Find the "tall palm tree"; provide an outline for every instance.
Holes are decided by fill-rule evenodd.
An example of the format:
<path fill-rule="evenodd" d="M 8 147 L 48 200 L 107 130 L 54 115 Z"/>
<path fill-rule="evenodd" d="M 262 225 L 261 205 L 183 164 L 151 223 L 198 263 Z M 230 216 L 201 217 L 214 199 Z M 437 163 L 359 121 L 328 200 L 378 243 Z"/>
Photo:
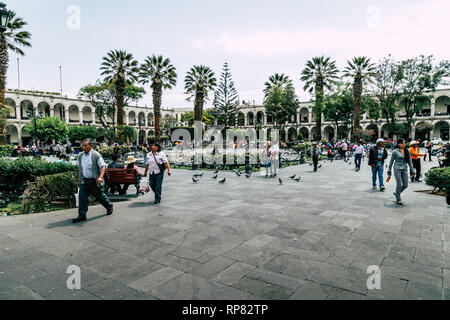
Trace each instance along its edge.
<path fill-rule="evenodd" d="M 177 79 L 176 68 L 171 63 L 170 59 L 164 59 L 161 55 L 157 56 L 153 55 L 152 57 L 147 57 L 140 68 L 140 82 L 143 84 L 151 83 L 150 87 L 153 89 L 153 98 L 155 126 L 155 132 L 156 140 L 160 142 L 161 126 L 161 116 L 162 94 L 163 89 L 171 89 L 176 85 Z"/>
<path fill-rule="evenodd" d="M 195 112 L 194 121 L 202 121 L 203 115 L 203 109 L 204 103 L 208 98 L 208 91 L 212 91 L 216 86 L 216 80 L 214 72 L 210 68 L 206 66 L 201 65 L 199 66 L 193 66 L 187 74 L 185 78 L 185 91 L 189 96 L 188 101 L 191 101 L 194 97 L 194 108 Z"/>
<path fill-rule="evenodd" d="M 132 54 L 121 50 L 111 50 L 103 60 L 102 66 L 100 70 L 104 71 L 100 74 L 106 76 L 104 81 L 112 83 L 115 85 L 116 90 L 117 124 L 120 126 L 124 125 L 124 107 L 125 85 L 138 81 L 138 74 L 139 70 L 138 66 L 138 62 L 134 59 Z"/>
<path fill-rule="evenodd" d="M 352 78 L 353 82 L 354 102 L 354 127 L 353 131 L 354 139 L 358 139 L 359 137 L 361 114 L 361 103 L 363 91 L 363 86 L 369 82 L 371 83 L 376 75 L 376 65 L 372 63 L 368 57 L 363 56 L 361 57 L 354 57 L 352 60 L 347 62 L 347 66 L 344 70 L 344 77 L 348 77 Z"/>
<path fill-rule="evenodd" d="M 28 23 L 21 18 L 16 16 L 15 11 L 10 11 L 10 18 L 6 30 L 0 35 L 0 109 L 5 108 L 5 94 L 7 78 L 7 72 L 9 61 L 9 50 L 23 57 L 25 54 L 21 47 L 27 48 L 32 46 L 29 41 L 32 37 L 30 32 L 22 30 Z M 0 132 L 0 144 L 5 143 L 6 131 L 6 126 L 1 125 Z"/>
<path fill-rule="evenodd" d="M 338 71 L 335 61 L 331 61 L 331 57 L 314 57 L 306 63 L 306 67 L 302 72 L 301 80 L 305 82 L 304 90 L 315 94 L 315 104 L 316 128 L 316 133 L 315 140 L 319 142 L 322 138 L 322 132 L 321 128 L 322 124 L 322 108 L 324 96 L 324 89 L 330 90 L 332 86 L 336 82 Z"/>
<path fill-rule="evenodd" d="M 292 81 L 287 75 L 283 74 L 279 74 L 277 73 L 269 77 L 269 81 L 265 83 L 265 88 L 264 92 L 265 96 L 266 99 L 268 95 L 272 88 L 278 86 L 283 88 L 288 85 L 292 84 Z"/>

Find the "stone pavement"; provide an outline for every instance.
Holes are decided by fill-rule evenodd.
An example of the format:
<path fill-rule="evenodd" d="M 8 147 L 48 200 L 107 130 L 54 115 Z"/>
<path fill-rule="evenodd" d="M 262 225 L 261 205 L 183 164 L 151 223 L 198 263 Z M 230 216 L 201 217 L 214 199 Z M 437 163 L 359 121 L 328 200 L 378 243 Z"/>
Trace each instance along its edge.
<path fill-rule="evenodd" d="M 174 170 L 172 177 L 165 179 L 162 205 L 152 206 L 153 196 L 147 195 L 129 202 L 116 203 L 114 215 L 107 217 L 103 208 L 98 206 L 90 209 L 88 223 L 72 225 L 70 220 L 76 216 L 76 209 L 35 215 L 0 218 L 0 299 L 215 299 L 229 300 L 254 299 L 294 300 L 311 299 L 445 299 L 450 297 L 450 210 L 443 197 L 414 192 L 429 189 L 424 183 L 412 185 L 404 195 L 405 207 L 396 207 L 393 194 L 395 183 L 388 183 L 386 193 L 372 190 L 369 166 L 363 161 L 362 171 L 357 173 L 343 161 L 328 163 L 315 175 L 309 165 L 283 169 L 281 173 L 284 183 L 281 187 L 276 179 L 269 180 L 257 175 L 247 179 L 227 172 L 219 176 L 228 178 L 226 185 L 219 185 L 208 171 L 197 185 L 192 182 L 192 171 Z M 367 290 L 367 268 L 372 265 L 381 266 L 381 290 Z M 65 272 L 70 264 L 81 268 L 81 290 L 70 291 L 65 283 L 70 275 Z M 302 181 L 297 183 L 287 178 L 293 174 L 302 175 Z"/>

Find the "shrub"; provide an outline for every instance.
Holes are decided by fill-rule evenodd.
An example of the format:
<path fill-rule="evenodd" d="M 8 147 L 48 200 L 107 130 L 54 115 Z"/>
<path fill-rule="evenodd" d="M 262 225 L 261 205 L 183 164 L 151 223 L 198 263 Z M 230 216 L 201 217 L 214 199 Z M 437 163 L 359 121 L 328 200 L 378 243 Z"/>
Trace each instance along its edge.
<path fill-rule="evenodd" d="M 425 180 L 427 184 L 435 188 L 436 191 L 436 189 L 450 193 L 450 168 L 439 168 L 431 170 L 426 174 L 426 178 Z"/>
<path fill-rule="evenodd" d="M 14 146 L 10 145 L 0 145 L 0 157 L 8 157 L 12 156 L 13 150 L 14 150 Z"/>
<path fill-rule="evenodd" d="M 119 143 L 123 144 L 132 142 L 137 136 L 136 132 L 133 127 L 129 126 L 119 126 L 117 129 L 117 139 L 119 142 Z"/>
<path fill-rule="evenodd" d="M 100 148 L 99 152 L 102 156 L 103 158 L 107 160 L 112 159 L 112 158 L 114 154 L 114 149 L 113 147 L 105 146 Z M 120 146 L 120 151 L 121 155 L 124 155 L 130 152 L 131 152 L 131 148 L 129 146 L 123 145 L 124 146 Z"/>
<path fill-rule="evenodd" d="M 22 195 L 27 181 L 34 182 L 37 177 L 68 172 L 78 172 L 78 167 L 73 165 L 60 163 L 50 163 L 38 158 L 20 158 L 13 161 L 4 159 L 0 159 L 0 192 L 4 195 L 8 195 L 11 199 L 16 199 Z"/>
<path fill-rule="evenodd" d="M 62 200 L 69 203 L 72 206 L 74 195 L 77 191 L 77 182 L 78 174 L 75 172 L 67 172 L 58 174 L 38 177 L 35 182 L 29 182 L 22 198 L 22 213 L 26 214 L 31 213 L 37 213 L 45 211 L 44 203 L 53 201 Z"/>
<path fill-rule="evenodd" d="M 304 137 L 302 133 L 299 133 L 297 136 L 297 141 L 303 141 L 304 139 Z"/>

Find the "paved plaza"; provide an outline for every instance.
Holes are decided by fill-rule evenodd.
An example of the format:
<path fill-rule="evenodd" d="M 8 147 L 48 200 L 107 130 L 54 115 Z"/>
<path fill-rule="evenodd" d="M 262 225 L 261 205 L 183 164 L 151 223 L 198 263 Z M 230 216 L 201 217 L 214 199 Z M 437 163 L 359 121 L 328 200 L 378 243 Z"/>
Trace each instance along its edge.
<path fill-rule="evenodd" d="M 115 213 L 109 218 L 102 206 L 90 207 L 87 223 L 73 225 L 70 220 L 78 215 L 76 209 L 52 213 L 0 218 L 0 299 L 181 299 L 230 300 L 260 299 L 283 300 L 324 299 L 450 299 L 450 209 L 442 197 L 415 191 L 431 189 L 423 183 L 412 185 L 403 196 L 405 207 L 396 206 L 393 194 L 395 182 L 388 183 L 384 194 L 371 189 L 370 170 L 365 160 L 359 173 L 343 161 L 326 162 L 316 175 L 308 164 L 284 169 L 280 172 L 284 183 L 280 186 L 277 179 L 267 179 L 255 173 L 250 179 L 230 173 L 219 174 L 219 178 L 228 177 L 225 186 L 212 179 L 212 172 L 206 172 L 197 184 L 192 183 L 192 171 L 174 170 L 171 178 L 165 178 L 162 204 L 152 206 L 153 195 L 149 194 L 127 202 L 115 203 Z M 367 290 L 367 268 L 372 265 L 381 266 L 381 290 Z M 81 269 L 81 290 L 71 291 L 67 288 L 67 268 L 73 264 Z M 287 178 L 295 173 L 303 179 L 298 183 Z M 426 168 L 437 165 L 426 162 Z"/>

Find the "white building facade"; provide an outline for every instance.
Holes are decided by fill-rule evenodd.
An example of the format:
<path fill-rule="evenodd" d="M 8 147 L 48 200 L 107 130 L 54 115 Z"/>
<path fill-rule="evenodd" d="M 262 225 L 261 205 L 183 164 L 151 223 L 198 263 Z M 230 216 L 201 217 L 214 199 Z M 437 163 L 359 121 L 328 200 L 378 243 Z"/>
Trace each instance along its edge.
<path fill-rule="evenodd" d="M 52 94 L 10 91 L 5 93 L 5 103 L 10 106 L 13 110 L 8 118 L 7 133 L 7 142 L 18 145 L 27 145 L 31 140 L 30 135 L 23 129 L 31 122 L 26 111 L 36 109 L 37 115 L 41 114 L 45 117 L 57 117 L 71 125 L 88 125 L 100 128 L 101 124 L 96 117 L 95 108 L 87 101 L 62 97 L 56 94 Z M 420 113 L 414 116 L 414 124 L 410 131 L 410 139 L 439 138 L 445 141 L 449 141 L 450 117 L 450 88 L 438 90 L 431 93 L 432 97 L 427 106 Z M 285 124 L 285 131 L 280 133 L 282 141 L 295 141 L 298 134 L 302 133 L 305 139 L 314 138 L 316 127 L 313 110 L 314 102 L 301 102 L 296 115 L 291 121 Z M 124 108 L 126 125 L 133 126 L 138 134 L 140 142 L 147 141 L 147 137 L 154 135 L 154 112 L 152 108 L 137 106 L 129 106 Z M 237 121 L 237 126 L 244 128 L 255 128 L 259 123 L 267 132 L 273 128 L 273 120 L 267 116 L 263 106 L 245 104 L 240 107 L 240 111 Z M 361 120 L 361 129 L 374 131 L 375 137 L 388 137 L 387 122 L 382 119 L 377 121 L 371 120 L 366 113 Z M 336 125 L 322 117 L 322 135 L 325 140 L 332 140 L 350 138 L 350 134 L 337 136 L 338 131 Z M 193 108 L 183 109 L 162 109 L 162 118 L 173 117 L 177 125 L 182 125 L 181 120 L 182 115 L 191 112 Z M 433 127 L 428 137 L 420 137 L 416 131 L 417 126 L 424 122 Z M 406 122 L 406 118 L 400 110 L 397 118 L 399 122 Z"/>

